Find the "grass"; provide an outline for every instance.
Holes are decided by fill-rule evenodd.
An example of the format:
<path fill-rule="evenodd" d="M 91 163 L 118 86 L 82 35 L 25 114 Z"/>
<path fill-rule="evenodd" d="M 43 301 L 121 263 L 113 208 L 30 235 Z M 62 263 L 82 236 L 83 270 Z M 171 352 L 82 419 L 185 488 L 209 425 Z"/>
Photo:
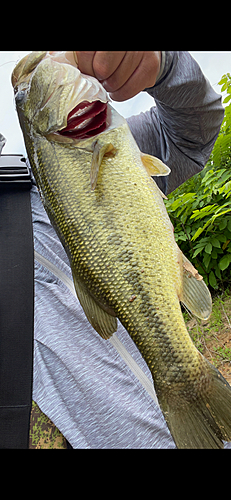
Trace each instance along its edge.
<path fill-rule="evenodd" d="M 200 320 L 192 316 L 187 312 L 183 313 L 189 333 L 194 343 L 198 349 L 213 365 L 217 367 L 231 385 L 231 289 L 226 290 L 213 298 L 213 309 L 209 320 L 205 321 Z"/>

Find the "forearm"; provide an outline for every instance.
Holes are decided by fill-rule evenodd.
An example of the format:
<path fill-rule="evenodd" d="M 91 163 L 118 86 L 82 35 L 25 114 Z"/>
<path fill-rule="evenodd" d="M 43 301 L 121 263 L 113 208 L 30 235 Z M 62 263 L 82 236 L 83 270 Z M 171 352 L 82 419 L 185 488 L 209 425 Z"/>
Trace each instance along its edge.
<path fill-rule="evenodd" d="M 162 180 L 162 188 L 165 188 L 166 192 L 170 192 L 187 179 L 201 170 L 207 162 L 220 128 L 224 113 L 220 96 L 214 91 L 202 72 L 199 66 L 187 52 L 173 52 L 167 51 L 165 55 L 165 64 L 162 73 L 155 86 L 146 90 L 155 100 L 156 106 L 138 116 L 129 118 L 128 123 L 140 149 L 144 152 L 158 156 L 171 168 L 171 173 L 167 181 L 167 185 L 163 186 L 166 180 Z"/>

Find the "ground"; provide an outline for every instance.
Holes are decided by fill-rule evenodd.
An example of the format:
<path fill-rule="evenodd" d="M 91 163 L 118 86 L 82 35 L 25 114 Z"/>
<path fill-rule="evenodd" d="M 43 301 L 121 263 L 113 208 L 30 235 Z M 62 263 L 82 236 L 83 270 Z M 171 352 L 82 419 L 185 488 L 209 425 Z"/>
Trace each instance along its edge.
<path fill-rule="evenodd" d="M 213 297 L 213 308 L 211 316 L 208 321 L 202 321 L 195 318 L 186 313 L 184 315 L 188 330 L 196 346 L 199 350 L 212 364 L 216 366 L 229 383 L 231 386 L 231 289 L 227 289 L 225 292 Z"/>
<path fill-rule="evenodd" d="M 32 402 L 32 407 L 30 423 L 29 444 L 29 449 L 67 449 L 66 441 L 64 437 L 53 423 L 40 409 L 35 402 Z"/>

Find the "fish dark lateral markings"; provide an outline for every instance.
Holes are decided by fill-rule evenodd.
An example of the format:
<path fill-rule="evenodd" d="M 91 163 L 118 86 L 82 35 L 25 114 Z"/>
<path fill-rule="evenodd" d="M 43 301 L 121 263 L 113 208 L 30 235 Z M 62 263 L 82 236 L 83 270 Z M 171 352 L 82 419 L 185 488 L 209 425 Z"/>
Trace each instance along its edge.
<path fill-rule="evenodd" d="M 44 52 L 30 54 L 15 67 L 12 79 L 17 110 L 31 166 L 48 215 L 66 251 L 70 262 L 77 295 L 90 323 L 103 338 L 107 339 L 117 330 L 117 317 L 135 342 L 151 371 L 158 400 L 174 440 L 179 448 L 222 448 L 222 440 L 231 441 L 231 388 L 218 371 L 199 353 L 189 337 L 180 308 L 180 300 L 201 318 L 207 318 L 211 311 L 211 296 L 205 284 L 191 264 L 185 259 L 175 242 L 172 227 L 164 205 L 162 194 L 150 175 L 168 175 L 170 169 L 158 159 L 140 152 L 125 121 L 109 104 L 107 94 L 98 81 L 81 73 L 77 68 Z"/>

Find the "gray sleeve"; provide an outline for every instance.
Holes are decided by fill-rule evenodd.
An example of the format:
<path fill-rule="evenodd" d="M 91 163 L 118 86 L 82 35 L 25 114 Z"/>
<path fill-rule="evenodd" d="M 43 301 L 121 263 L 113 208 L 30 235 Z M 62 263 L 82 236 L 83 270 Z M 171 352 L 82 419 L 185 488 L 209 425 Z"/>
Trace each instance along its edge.
<path fill-rule="evenodd" d="M 153 106 L 148 112 L 128 118 L 128 123 L 141 151 L 158 157 L 171 168 L 171 172 L 168 178 L 155 178 L 163 192 L 169 193 L 192 176 L 202 170 L 207 162 L 220 129 L 224 114 L 224 110 L 221 103 L 221 96 L 215 92 L 201 70 L 199 65 L 187 51 L 165 51 L 164 56 L 164 66 L 155 86 L 145 90 L 154 98 L 156 106 Z"/>

